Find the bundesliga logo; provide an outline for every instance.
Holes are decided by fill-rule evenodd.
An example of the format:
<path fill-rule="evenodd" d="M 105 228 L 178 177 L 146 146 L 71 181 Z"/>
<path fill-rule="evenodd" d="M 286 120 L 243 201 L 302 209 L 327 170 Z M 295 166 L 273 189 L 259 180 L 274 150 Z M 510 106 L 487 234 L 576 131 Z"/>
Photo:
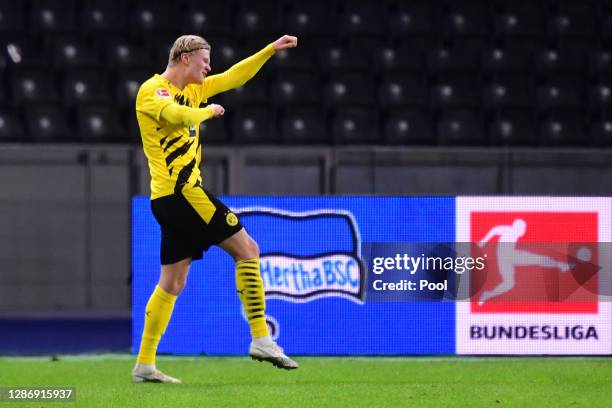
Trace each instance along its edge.
<path fill-rule="evenodd" d="M 598 308 L 597 297 L 598 289 L 597 272 L 598 268 L 597 227 L 597 214 L 590 212 L 548 212 L 544 213 L 524 212 L 474 212 L 471 216 L 471 242 L 477 242 L 488 260 L 486 269 L 481 272 L 475 271 L 471 278 L 472 313 L 501 313 L 524 312 L 530 313 L 557 312 L 596 313 Z"/>
<path fill-rule="evenodd" d="M 610 256 L 612 200 L 606 198 L 552 197 L 461 197 L 457 199 L 457 242 L 471 243 L 469 254 L 487 257 L 486 268 L 482 271 L 474 271 L 462 283 L 462 300 L 456 303 L 456 345 L 458 354 L 604 354 L 612 352 L 611 307 L 605 299 L 609 294 Z"/>
<path fill-rule="evenodd" d="M 170 98 L 171 96 L 168 90 L 164 88 L 159 88 L 155 90 L 157 97 L 161 99 Z"/>

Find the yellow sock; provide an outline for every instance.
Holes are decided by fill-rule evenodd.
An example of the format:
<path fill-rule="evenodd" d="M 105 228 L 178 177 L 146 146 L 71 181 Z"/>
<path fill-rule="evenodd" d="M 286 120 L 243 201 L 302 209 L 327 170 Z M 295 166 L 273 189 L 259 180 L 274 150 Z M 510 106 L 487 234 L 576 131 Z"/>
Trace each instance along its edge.
<path fill-rule="evenodd" d="M 177 296 L 168 293 L 157 285 L 147 304 L 145 322 L 139 353 L 137 359 L 137 363 L 150 365 L 155 364 L 156 353 L 159 342 L 166 329 L 172 313 Z"/>
<path fill-rule="evenodd" d="M 236 283 L 239 296 L 247 317 L 253 339 L 270 335 L 268 329 L 265 318 L 265 294 L 262 280 L 260 274 L 260 270 L 259 259 L 255 259 L 236 261 Z"/>

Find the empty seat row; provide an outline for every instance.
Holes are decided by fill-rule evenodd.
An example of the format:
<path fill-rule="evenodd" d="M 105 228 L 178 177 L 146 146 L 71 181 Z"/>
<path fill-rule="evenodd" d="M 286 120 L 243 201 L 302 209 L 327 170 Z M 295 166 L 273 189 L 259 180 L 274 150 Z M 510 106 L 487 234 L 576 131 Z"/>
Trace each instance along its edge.
<path fill-rule="evenodd" d="M 600 32 L 611 33 L 610 9 L 593 2 L 563 2 L 559 4 L 542 2 L 480 1 L 465 2 L 443 1 L 389 2 L 371 1 L 347 2 L 299 1 L 274 1 L 206 2 L 192 0 L 183 2 L 139 1 L 110 3 L 103 0 L 86 0 L 82 2 L 74 0 L 33 0 L 28 4 L 3 0 L 0 4 L 0 11 L 9 18 L 0 19 L 0 31 L 31 29 L 35 31 L 55 31 L 68 30 L 131 31 L 135 33 L 145 33 L 157 30 L 186 30 L 192 32 L 218 31 L 225 32 L 236 31 L 245 36 L 255 33 L 269 32 L 276 33 L 289 29 L 301 33 L 327 33 L 338 31 L 346 35 L 401 35 L 412 32 L 425 33 L 443 32 L 453 36 L 497 34 L 518 35 L 588 36 Z"/>
<path fill-rule="evenodd" d="M 300 69 L 322 72 L 352 71 L 381 73 L 402 71 L 440 73 L 449 72 L 491 73 L 506 72 L 535 72 L 541 75 L 553 73 L 587 73 L 594 75 L 612 72 L 612 48 L 594 43 L 553 46 L 542 43 L 528 41 L 528 46 L 516 41 L 505 44 L 483 40 L 445 41 L 434 38 L 423 39 L 406 37 L 403 45 L 397 46 L 381 41 L 371 49 L 359 44 L 341 47 L 338 43 L 323 47 L 316 43 L 309 43 L 310 38 L 301 39 L 299 49 L 279 53 L 266 68 L 273 70 Z M 77 35 L 62 34 L 39 42 L 27 36 L 0 36 L 0 55 L 5 65 L 18 67 L 29 66 L 64 68 L 90 68 L 103 67 L 110 71 L 138 68 L 154 71 L 163 70 L 168 60 L 168 51 L 173 41 L 180 34 L 166 34 L 151 37 L 143 44 L 124 37 L 106 36 L 100 39 L 88 41 Z M 212 46 L 211 58 L 213 70 L 219 73 L 274 40 L 273 36 L 252 37 L 250 44 L 239 46 L 229 37 L 210 38 Z"/>
<path fill-rule="evenodd" d="M 356 107 L 340 108 L 329 115 L 317 106 L 304 106 L 277 111 L 269 107 L 253 106 L 242 108 L 222 119 L 206 121 L 201 126 L 201 136 L 204 143 L 311 144 L 331 143 L 344 144 L 361 144 L 492 145 L 612 146 L 612 118 L 604 116 L 588 117 L 579 112 L 570 110 L 550 112 L 544 115 L 536 115 L 526 110 L 506 110 L 488 114 L 478 110 L 460 109 L 448 110 L 437 113 L 419 109 L 394 109 L 382 112 L 371 109 Z M 81 107 L 72 113 L 53 105 L 37 105 L 24 110 L 23 114 L 10 109 L 0 109 L 0 141 L 27 142 L 64 142 L 68 141 L 126 143 L 139 141 L 138 131 L 134 116 L 120 117 L 115 110 L 100 106 Z"/>
<path fill-rule="evenodd" d="M 272 103 L 279 106 L 309 103 L 317 103 L 329 108 L 340 105 L 364 105 L 383 108 L 409 106 L 441 108 L 450 107 L 482 107 L 491 110 L 508 107 L 518 107 L 545 110 L 559 108 L 587 109 L 594 111 L 612 108 L 612 76 L 586 82 L 582 76 L 552 76 L 543 81 L 522 75 L 501 75 L 486 79 L 473 75 L 453 75 L 441 76 L 430 79 L 422 75 L 398 74 L 385 76 L 381 82 L 375 81 L 370 77 L 357 74 L 336 75 L 327 81 L 322 81 L 319 76 L 310 72 L 293 71 L 278 76 L 273 79 L 259 78 L 248 83 L 243 87 L 215 96 L 214 102 L 226 105 L 227 110 L 236 109 L 245 104 Z M 121 109 L 133 109 L 136 94 L 140 85 L 150 74 L 144 71 L 126 71 L 113 78 L 100 70 L 86 70 L 64 71 L 60 79 L 43 69 L 23 69 L 14 71 L 6 80 L 9 85 L 7 91 L 3 86 L 0 100 L 17 106 L 40 102 L 59 103 L 67 106 L 91 104 L 114 104 Z"/>

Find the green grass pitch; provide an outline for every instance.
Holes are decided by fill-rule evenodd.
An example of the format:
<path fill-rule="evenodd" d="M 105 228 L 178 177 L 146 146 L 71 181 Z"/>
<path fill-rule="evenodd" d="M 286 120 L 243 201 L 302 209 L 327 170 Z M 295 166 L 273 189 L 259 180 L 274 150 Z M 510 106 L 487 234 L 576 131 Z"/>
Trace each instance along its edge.
<path fill-rule="evenodd" d="M 77 401 L 72 403 L 24 402 L 14 403 L 0 402 L 0 407 L 118 407 L 122 408 L 167 407 L 475 407 L 612 407 L 612 358 L 473 358 L 467 357 L 361 358 L 308 357 L 296 358 L 302 367 L 294 371 L 285 371 L 246 358 L 216 357 L 186 358 L 161 356 L 158 360 L 158 367 L 169 374 L 182 379 L 185 384 L 132 384 L 129 376 L 134 357 L 125 355 L 103 355 L 99 356 L 60 356 L 55 362 L 48 358 L 22 358 L 0 357 L 0 387 L 19 386 L 23 387 L 68 386 L 76 387 Z"/>

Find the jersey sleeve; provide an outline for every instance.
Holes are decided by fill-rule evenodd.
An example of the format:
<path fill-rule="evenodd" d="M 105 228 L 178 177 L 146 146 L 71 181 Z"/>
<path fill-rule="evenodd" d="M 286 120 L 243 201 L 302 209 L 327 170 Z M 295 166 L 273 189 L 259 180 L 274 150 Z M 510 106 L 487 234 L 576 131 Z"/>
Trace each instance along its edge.
<path fill-rule="evenodd" d="M 175 125 L 179 125 L 188 126 L 200 123 L 213 117 L 214 113 L 212 107 L 208 106 L 204 108 L 192 108 L 173 103 L 165 106 L 162 110 L 159 117 L 166 122 Z"/>
<path fill-rule="evenodd" d="M 136 100 L 136 111 L 149 116 L 157 121 L 160 120 L 162 110 L 170 104 L 175 103 L 168 89 L 158 84 L 149 84 L 145 83 L 140 87 Z"/>
<path fill-rule="evenodd" d="M 239 87 L 243 85 L 256 74 L 263 65 L 275 52 L 274 47 L 270 44 L 259 52 L 239 62 L 221 74 L 213 75 L 206 78 L 200 88 L 200 100 L 204 101 L 216 94 Z"/>

